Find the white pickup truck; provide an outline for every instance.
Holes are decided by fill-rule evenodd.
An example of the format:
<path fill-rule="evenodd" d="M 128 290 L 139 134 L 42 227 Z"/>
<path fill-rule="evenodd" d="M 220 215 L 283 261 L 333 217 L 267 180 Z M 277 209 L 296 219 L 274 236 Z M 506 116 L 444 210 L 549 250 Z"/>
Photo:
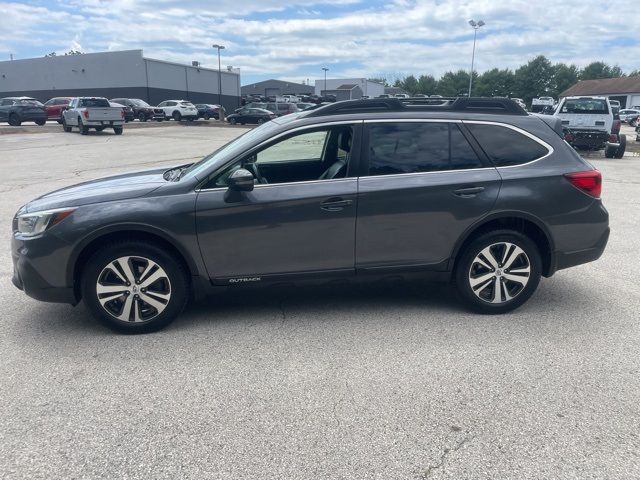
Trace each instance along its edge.
<path fill-rule="evenodd" d="M 620 120 L 615 118 L 608 98 L 593 96 L 585 96 L 581 97 L 566 97 L 561 100 L 556 109 L 554 115 L 560 118 L 565 135 L 565 140 L 576 149 L 593 150 L 605 150 L 606 158 L 623 158 L 626 146 L 626 136 L 620 133 Z"/>
<path fill-rule="evenodd" d="M 82 135 L 87 135 L 90 128 L 101 131 L 107 128 L 113 128 L 116 135 L 122 134 L 124 122 L 124 110 L 120 107 L 111 107 L 109 102 L 106 98 L 98 97 L 77 97 L 72 99 L 68 106 L 62 111 L 62 119 L 63 127 L 65 132 L 71 132 L 73 127 L 77 127 Z"/>

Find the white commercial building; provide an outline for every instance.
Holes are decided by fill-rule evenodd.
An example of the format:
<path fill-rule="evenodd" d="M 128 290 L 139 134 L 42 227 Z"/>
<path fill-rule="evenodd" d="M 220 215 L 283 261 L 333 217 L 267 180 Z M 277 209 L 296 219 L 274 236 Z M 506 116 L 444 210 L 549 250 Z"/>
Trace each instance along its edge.
<path fill-rule="evenodd" d="M 384 94 L 384 85 L 368 80 L 365 78 L 347 78 L 331 79 L 327 78 L 325 86 L 325 80 L 321 79 L 315 80 L 315 95 L 321 95 L 324 90 L 330 91 L 335 90 L 344 85 L 357 85 L 362 92 L 362 95 L 373 98 Z"/>

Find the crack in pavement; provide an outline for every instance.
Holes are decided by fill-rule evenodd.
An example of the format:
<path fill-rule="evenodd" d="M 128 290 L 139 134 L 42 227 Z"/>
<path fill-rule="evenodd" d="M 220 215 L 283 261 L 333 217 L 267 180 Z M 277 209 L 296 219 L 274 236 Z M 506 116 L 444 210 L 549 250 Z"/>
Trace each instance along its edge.
<path fill-rule="evenodd" d="M 459 450 L 467 443 L 471 442 L 475 437 L 475 435 L 471 436 L 466 435 L 462 440 L 458 441 L 454 447 L 450 449 L 449 448 L 445 448 L 442 454 L 439 458 L 438 463 L 434 465 L 430 465 L 424 473 L 419 476 L 419 478 L 424 480 L 429 478 L 435 471 L 443 467 L 447 461 L 450 454 Z"/>

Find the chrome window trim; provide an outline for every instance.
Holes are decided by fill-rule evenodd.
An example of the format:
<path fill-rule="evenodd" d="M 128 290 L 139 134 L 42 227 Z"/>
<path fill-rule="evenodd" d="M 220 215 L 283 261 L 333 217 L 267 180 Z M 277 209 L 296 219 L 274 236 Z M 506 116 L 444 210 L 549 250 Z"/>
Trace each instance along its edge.
<path fill-rule="evenodd" d="M 492 169 L 496 171 L 496 167 L 490 166 L 486 167 L 467 169 L 441 170 L 437 170 L 425 172 L 413 172 L 396 174 L 382 175 L 376 175 L 357 177 L 359 181 L 369 179 L 390 178 L 408 176 L 425 176 L 433 174 L 452 174 L 462 172 L 484 171 Z"/>
<path fill-rule="evenodd" d="M 355 125 L 364 123 L 362 119 L 355 120 L 350 120 L 334 121 L 318 123 L 296 127 L 280 133 L 263 141 L 251 148 L 243 152 L 236 158 L 222 165 L 212 173 L 207 175 L 207 178 L 200 183 L 203 184 L 207 182 L 209 177 L 224 168 L 225 168 L 239 158 L 243 157 L 259 149 L 266 144 L 295 132 L 307 129 L 314 129 L 326 126 L 347 125 Z M 221 188 L 225 189 L 228 187 L 219 187 L 207 189 L 203 189 L 198 187 L 194 190 L 197 192 L 215 190 Z M 288 184 L 295 184 L 302 183 L 304 182 L 288 182 Z M 310 181 L 304 181 L 309 182 L 325 181 L 323 180 L 314 180 Z M 284 185 L 284 183 L 280 183 L 274 184 L 271 186 L 280 185 Z M 358 178 L 356 177 L 348 177 L 351 178 Z"/>
<path fill-rule="evenodd" d="M 335 182 L 337 183 L 351 181 L 358 181 L 359 177 L 347 177 L 349 178 L 330 179 L 314 180 L 295 182 L 291 182 L 272 184 L 258 184 L 254 185 L 254 190 L 259 189 L 286 186 L 308 184 L 313 184 L 320 183 L 325 184 L 328 182 Z M 220 191 L 224 191 L 228 190 L 228 187 L 217 187 L 215 188 L 204 189 L 194 190 L 198 193 L 203 192 Z"/>

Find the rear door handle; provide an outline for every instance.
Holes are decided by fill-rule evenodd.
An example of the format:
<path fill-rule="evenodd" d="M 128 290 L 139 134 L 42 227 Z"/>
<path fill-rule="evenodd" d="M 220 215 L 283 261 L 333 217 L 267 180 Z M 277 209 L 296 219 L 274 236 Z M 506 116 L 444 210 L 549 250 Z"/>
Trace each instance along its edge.
<path fill-rule="evenodd" d="M 345 207 L 350 206 L 353 202 L 352 200 L 344 199 L 340 197 L 332 197 L 322 202 L 320 208 L 323 210 L 331 212 L 340 211 L 344 209 Z"/>
<path fill-rule="evenodd" d="M 485 190 L 485 187 L 479 186 L 475 187 L 467 187 L 458 189 L 453 191 L 454 194 L 460 197 L 464 198 L 468 198 L 473 197 L 482 192 Z"/>

